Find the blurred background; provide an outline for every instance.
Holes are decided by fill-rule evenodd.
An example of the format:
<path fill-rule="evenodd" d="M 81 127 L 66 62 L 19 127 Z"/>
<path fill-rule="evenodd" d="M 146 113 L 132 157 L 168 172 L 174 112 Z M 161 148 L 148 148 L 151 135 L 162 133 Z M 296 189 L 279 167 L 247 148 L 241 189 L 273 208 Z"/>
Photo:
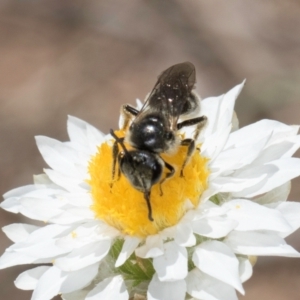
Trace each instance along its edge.
<path fill-rule="evenodd" d="M 120 105 L 124 103 L 135 103 L 136 98 L 143 99 L 154 85 L 158 74 L 173 64 L 185 61 L 194 62 L 197 72 L 197 89 L 203 98 L 222 94 L 246 78 L 247 83 L 238 100 L 236 108 L 241 127 L 266 117 L 290 124 L 300 124 L 300 2 L 296 0 L 275 0 L 271 1 L 249 0 L 238 1 L 234 0 L 126 0 L 91 0 L 87 1 L 73 0 L 0 0 L 0 183 L 1 195 L 12 188 L 32 183 L 32 174 L 40 174 L 45 164 L 36 149 L 34 135 L 45 135 L 61 140 L 67 140 L 66 121 L 68 114 L 84 119 L 105 132 L 117 126 Z M 289 258 L 259 258 L 252 278 L 245 284 L 246 296 L 239 299 L 300 300 L 300 260 Z M 0 270 L 0 299 L 30 299 L 31 292 L 18 291 L 12 283 L 19 273 L 29 266 Z M 15 222 L 26 222 L 21 217 L 0 210 L 0 227 Z M 296 179 L 293 183 L 290 199 L 300 201 L 300 180 Z M 300 231 L 289 238 L 289 242 L 300 252 Z M 11 242 L 0 232 L 0 252 L 2 253 Z"/>

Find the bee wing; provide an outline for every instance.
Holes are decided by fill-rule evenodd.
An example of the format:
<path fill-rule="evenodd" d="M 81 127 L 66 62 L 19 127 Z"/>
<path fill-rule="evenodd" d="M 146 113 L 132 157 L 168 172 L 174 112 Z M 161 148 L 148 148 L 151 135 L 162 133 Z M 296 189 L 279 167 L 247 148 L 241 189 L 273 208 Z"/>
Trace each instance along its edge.
<path fill-rule="evenodd" d="M 193 89 L 196 82 L 196 76 L 195 67 L 192 63 L 188 62 L 184 62 L 172 66 L 167 69 L 161 73 L 161 74 L 158 78 L 158 82 L 167 83 L 171 84 L 175 81 L 179 79 L 184 86 L 189 90 L 190 93 L 192 89 Z"/>
<path fill-rule="evenodd" d="M 182 111 L 186 99 L 194 87 L 196 80 L 195 68 L 193 64 L 189 62 L 184 62 L 171 66 L 160 74 L 155 85 L 134 121 L 135 122 L 139 121 L 139 116 L 146 113 L 148 111 L 161 111 L 169 121 L 171 130 L 177 130 L 177 123 Z"/>
<path fill-rule="evenodd" d="M 195 85 L 196 79 L 196 75 L 195 68 L 193 64 L 189 62 L 184 62 L 172 66 L 166 70 L 159 76 L 158 81 L 164 86 L 171 87 L 171 92 L 165 89 L 165 101 L 167 108 L 168 113 L 165 113 L 166 117 L 168 117 L 170 124 L 171 130 L 177 130 L 177 126 L 178 120 L 183 110 L 184 105 L 186 104 L 187 98 L 191 92 Z"/>
<path fill-rule="evenodd" d="M 150 99 L 153 99 L 154 95 L 156 95 L 157 94 L 159 90 L 160 84 L 159 80 L 158 80 L 155 85 L 151 92 L 150 92 L 141 109 L 140 110 L 139 115 L 138 113 L 137 117 L 142 113 L 143 113 L 149 109 L 150 105 Z"/>
<path fill-rule="evenodd" d="M 138 122 L 141 116 L 148 112 L 163 109 L 164 111 L 167 107 L 165 97 L 161 97 L 162 95 L 160 92 L 161 83 L 159 79 L 160 75 L 154 87 L 148 96 L 140 110 L 133 122 Z"/>

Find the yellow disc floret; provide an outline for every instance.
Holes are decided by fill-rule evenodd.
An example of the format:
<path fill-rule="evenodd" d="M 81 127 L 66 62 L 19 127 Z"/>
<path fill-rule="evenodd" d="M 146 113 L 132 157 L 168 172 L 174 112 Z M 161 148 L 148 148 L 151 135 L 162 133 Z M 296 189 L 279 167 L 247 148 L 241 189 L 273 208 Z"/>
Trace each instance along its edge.
<path fill-rule="evenodd" d="M 91 191 L 93 202 L 92 208 L 96 217 L 102 220 L 126 234 L 134 236 L 143 237 L 154 234 L 167 227 L 177 224 L 187 210 L 187 203 L 189 202 L 196 206 L 199 204 L 199 200 L 202 193 L 207 188 L 207 180 L 209 173 L 206 166 L 208 160 L 200 155 L 199 150 L 196 150 L 183 170 L 184 177 L 180 177 L 180 171 L 187 154 L 187 147 L 181 145 L 175 154 L 170 155 L 162 154 L 161 157 L 175 168 L 175 174 L 161 185 L 163 194 L 162 196 L 160 192 L 159 184 L 155 184 L 151 190 L 150 200 L 152 208 L 154 221 L 148 220 L 148 211 L 146 202 L 143 193 L 132 187 L 127 178 L 121 173 L 121 177 L 116 176 L 112 183 L 112 168 L 113 162 L 112 149 L 113 141 L 107 141 L 99 146 L 97 154 L 93 156 L 90 162 L 89 167 L 90 180 L 87 180 L 91 187 Z M 162 177 L 163 179 L 167 171 L 166 169 Z M 117 164 L 117 173 L 119 168 Z"/>

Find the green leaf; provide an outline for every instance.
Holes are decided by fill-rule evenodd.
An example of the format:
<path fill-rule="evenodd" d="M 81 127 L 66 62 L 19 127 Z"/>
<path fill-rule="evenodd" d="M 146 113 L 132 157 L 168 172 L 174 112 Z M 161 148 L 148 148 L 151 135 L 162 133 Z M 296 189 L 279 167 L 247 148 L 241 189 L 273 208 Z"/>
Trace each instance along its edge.
<path fill-rule="evenodd" d="M 138 285 L 142 282 L 151 280 L 155 272 L 153 266 L 152 259 L 143 259 L 138 257 L 133 253 L 126 261 L 121 267 L 115 268 L 116 273 L 121 274 L 125 280 L 129 280 L 133 282 L 132 286 L 134 287 Z M 109 254 L 115 262 L 120 254 L 124 241 L 125 240 L 117 239 L 111 248 Z"/>

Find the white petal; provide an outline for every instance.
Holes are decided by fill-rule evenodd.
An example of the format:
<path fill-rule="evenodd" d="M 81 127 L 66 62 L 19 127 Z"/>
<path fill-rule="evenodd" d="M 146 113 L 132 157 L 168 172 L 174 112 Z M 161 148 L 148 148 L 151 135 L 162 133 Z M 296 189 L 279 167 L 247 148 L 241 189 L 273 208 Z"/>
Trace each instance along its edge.
<path fill-rule="evenodd" d="M 196 268 L 190 272 L 186 280 L 187 282 L 187 292 L 192 296 L 198 299 L 205 300 L 238 300 L 235 290 L 231 286 L 224 283 L 206 274 Z"/>
<path fill-rule="evenodd" d="M 242 128 L 236 131 L 231 134 L 226 145 L 226 149 L 230 148 L 233 146 L 240 147 L 246 144 L 253 144 L 257 141 L 265 137 L 270 135 L 270 133 L 274 133 L 269 143 L 271 143 L 275 140 L 278 140 L 281 135 L 285 137 L 295 135 L 296 131 L 295 128 L 279 122 L 271 120 L 262 120 Z"/>
<path fill-rule="evenodd" d="M 232 123 L 233 108 L 236 98 L 239 94 L 241 90 L 244 83 L 242 83 L 231 90 L 224 95 L 217 98 L 212 98 L 206 99 L 202 101 L 202 113 L 208 117 L 208 123 L 204 131 L 204 137 L 201 151 L 205 157 L 211 157 L 211 161 L 216 157 L 224 147 L 227 141 L 229 134 L 232 129 Z"/>
<path fill-rule="evenodd" d="M 202 243 L 198 246 L 196 248 L 192 259 L 195 264 L 201 271 L 230 285 L 237 289 L 240 293 L 244 294 L 244 290 L 241 283 L 239 275 L 239 264 L 238 260 L 234 254 L 228 246 L 221 242 L 217 241 L 208 241 Z"/>
<path fill-rule="evenodd" d="M 271 122 L 276 123 L 276 122 L 280 124 L 274 131 L 273 129 L 273 134 L 272 138 L 269 143 L 269 145 L 277 144 L 281 143 L 285 141 L 290 141 L 294 143 L 298 143 L 298 138 L 296 138 L 296 136 L 299 130 L 300 126 L 298 125 L 287 125 L 283 123 L 280 123 L 276 121 L 272 121 L 268 120 Z"/>
<path fill-rule="evenodd" d="M 227 211 L 228 210 L 223 207 L 221 207 L 217 205 L 210 201 L 206 201 L 206 202 L 201 203 L 195 213 L 195 217 L 193 218 L 194 220 L 201 219 L 205 217 L 212 217 L 225 215 Z M 191 219 L 190 216 L 187 220 L 189 221 Z M 189 211 L 187 214 L 190 213 Z"/>
<path fill-rule="evenodd" d="M 171 282 L 163 282 L 159 281 L 158 276 L 155 274 L 152 279 L 149 285 L 147 295 L 147 299 L 150 300 L 183 300 L 185 299 L 186 289 L 186 284 L 184 280 L 182 280 Z"/>
<path fill-rule="evenodd" d="M 164 244 L 164 254 L 153 259 L 153 265 L 158 277 L 160 281 L 177 281 L 185 278 L 188 272 L 187 267 L 187 252 L 186 248 L 178 246 L 176 242 L 172 241 L 173 242 L 168 242 Z"/>
<path fill-rule="evenodd" d="M 274 209 L 267 208 L 261 205 L 255 203 L 251 201 L 242 199 L 238 199 L 227 202 L 223 206 L 229 209 L 227 213 L 228 217 L 239 222 L 235 230 L 242 231 L 265 230 L 271 230 L 281 232 L 285 232 L 290 231 L 291 227 L 280 212 Z"/>
<path fill-rule="evenodd" d="M 45 226 L 38 229 L 32 232 L 28 238 L 26 242 L 29 243 L 35 243 L 52 238 L 62 236 L 67 234 L 73 230 L 74 226 L 67 226 L 54 224 L 50 224 L 50 225 Z"/>
<path fill-rule="evenodd" d="M 34 296 L 37 299 L 48 299 L 52 298 L 51 294 L 55 295 L 59 293 L 69 293 L 83 288 L 89 284 L 94 278 L 98 272 L 99 263 L 80 270 L 73 272 L 64 272 L 55 267 L 47 267 L 43 266 L 24 272 L 20 274 L 15 283 L 18 288 L 25 289 L 36 289 Z M 48 282 L 48 286 L 45 286 L 49 277 L 52 279 Z M 43 283 L 39 283 L 39 278 L 40 280 Z M 47 272 L 48 274 L 42 275 Z M 42 290 L 43 287 L 45 291 Z"/>
<path fill-rule="evenodd" d="M 1 201 L 0 207 L 5 210 L 16 214 L 17 213 L 21 212 L 20 211 L 21 206 L 18 198 L 13 197 L 5 199 L 2 203 Z"/>
<path fill-rule="evenodd" d="M 43 227 L 32 232 L 28 237 L 26 241 L 15 244 L 9 247 L 9 250 L 12 251 L 17 252 L 26 256 L 31 256 L 37 259 L 41 259 L 53 257 L 63 254 L 68 252 L 68 249 L 64 249 L 56 245 L 56 241 L 55 237 L 62 234 L 68 234 L 74 228 L 65 226 L 53 225 L 49 225 L 44 227 Z"/>
<path fill-rule="evenodd" d="M 291 189 L 291 182 L 289 181 L 284 184 L 270 191 L 259 197 L 255 198 L 255 202 L 260 204 L 263 205 L 279 202 L 283 202 L 287 200 L 289 194 Z"/>
<path fill-rule="evenodd" d="M 286 152 L 282 157 L 290 157 L 295 154 L 295 152 L 299 149 L 300 145 L 300 135 L 296 135 L 298 136 L 289 137 L 287 140 L 287 142 L 292 143 L 293 145 L 290 150 Z"/>
<path fill-rule="evenodd" d="M 68 133 L 71 141 L 85 146 L 86 148 L 88 145 L 91 152 L 92 154 L 95 151 L 97 146 L 101 144 L 103 140 L 104 134 L 94 127 L 88 123 L 78 118 L 72 116 L 68 116 L 68 120 L 67 125 Z"/>
<path fill-rule="evenodd" d="M 269 137 L 267 136 L 259 140 L 254 143 L 244 145 L 241 147 L 228 149 L 220 153 L 220 155 L 214 160 L 210 166 L 212 168 L 220 169 L 222 171 L 239 169 L 250 163 L 260 154 L 262 150 L 265 146 L 269 139 Z"/>
<path fill-rule="evenodd" d="M 87 123 L 86 127 L 87 135 L 89 141 L 89 145 L 92 153 L 96 153 L 98 146 L 102 144 L 106 136 L 105 135 L 105 134 L 100 131 L 96 128 Z"/>
<path fill-rule="evenodd" d="M 30 247 L 42 242 L 51 240 L 53 238 L 62 235 L 67 234 L 73 230 L 73 227 L 69 226 L 64 226 L 52 224 L 42 227 L 41 227 L 31 233 L 26 240 L 26 241 L 18 243 L 12 246 L 14 250 L 21 249 L 25 247 Z"/>
<path fill-rule="evenodd" d="M 294 153 L 299 147 L 300 141 L 300 136 L 295 136 L 286 141 L 282 141 L 282 142 L 271 145 L 262 151 L 261 152 L 260 154 L 252 163 L 256 165 L 262 165 L 278 159 L 291 157 Z"/>
<path fill-rule="evenodd" d="M 142 258 L 146 258 L 155 257 L 159 256 L 163 254 L 163 243 L 162 239 L 160 235 L 154 235 L 152 236 L 148 236 L 146 240 L 145 244 L 135 250 L 135 254 L 140 257 Z"/>
<path fill-rule="evenodd" d="M 89 221 L 94 220 L 94 213 L 90 208 L 82 207 L 68 207 L 70 208 L 65 208 L 63 212 L 61 214 L 53 216 L 53 217 L 49 219 L 49 222 L 57 224 L 65 225 L 69 224 L 72 225 L 73 223 Z"/>
<path fill-rule="evenodd" d="M 89 152 L 88 145 L 88 139 L 86 133 L 86 122 L 77 118 L 72 116 L 68 116 L 67 127 L 68 134 L 71 142 L 78 145 L 79 149 L 88 153 Z"/>
<path fill-rule="evenodd" d="M 251 232 L 245 232 L 233 231 L 226 237 L 224 241 L 235 253 L 247 255 L 254 255 L 271 256 L 269 255 L 277 256 L 296 257 L 300 257 L 300 255 L 295 249 L 288 245 L 286 243 L 281 237 L 272 232 L 255 231 Z"/>
<path fill-rule="evenodd" d="M 230 132 L 233 132 L 239 129 L 239 121 L 237 115 L 235 111 L 233 111 L 232 122 L 232 131 Z"/>
<path fill-rule="evenodd" d="M 248 259 L 244 257 L 238 257 L 239 263 L 239 272 L 242 283 L 243 282 L 247 281 L 252 275 L 253 271 L 253 268 L 249 260 L 250 259 Z"/>
<path fill-rule="evenodd" d="M 219 187 L 215 186 L 212 186 L 210 180 L 210 175 L 208 179 L 208 184 L 209 184 L 207 189 L 205 190 L 204 191 L 200 197 L 200 199 L 199 204 L 197 208 L 199 208 L 201 207 L 203 203 L 208 202 L 209 198 L 219 193 Z"/>
<path fill-rule="evenodd" d="M 231 122 L 234 109 L 235 102 L 242 90 L 245 84 L 246 80 L 243 80 L 243 82 L 237 85 L 230 90 L 224 95 L 224 99 L 222 105 L 222 110 L 220 114 L 223 115 L 228 115 L 228 119 L 230 123 Z"/>
<path fill-rule="evenodd" d="M 201 150 L 202 156 L 210 158 L 210 161 L 213 161 L 222 150 L 227 141 L 229 134 L 231 130 L 231 124 L 219 131 L 212 134 L 212 135 L 205 137 L 205 138 L 201 147 Z"/>
<path fill-rule="evenodd" d="M 73 250 L 75 248 L 79 248 L 87 244 L 89 244 L 95 241 L 99 240 L 99 236 L 98 231 L 101 230 L 101 226 L 98 221 L 94 221 L 96 222 L 90 222 L 74 227 L 74 229 L 68 234 L 61 237 L 56 240 L 56 245 L 62 248 Z"/>
<path fill-rule="evenodd" d="M 143 102 L 141 100 L 137 98 L 136 101 L 136 107 L 139 111 L 142 107 L 143 105 Z M 148 98 L 148 94 L 147 97 L 145 98 Z"/>
<path fill-rule="evenodd" d="M 75 193 L 68 193 L 61 197 L 64 197 L 66 202 L 74 206 L 79 207 L 84 207 L 88 208 L 92 205 L 93 201 L 91 194 L 90 194 L 86 192 L 82 193 L 77 192 Z"/>
<path fill-rule="evenodd" d="M 271 166 L 263 166 L 251 171 L 251 174 L 244 174 L 244 173 L 240 175 L 242 177 L 236 177 L 234 176 L 236 175 L 224 177 L 226 176 L 220 176 L 214 179 L 212 183 L 212 184 L 217 187 L 218 192 L 230 192 L 235 194 L 233 195 L 239 195 L 239 191 L 241 193 L 248 188 L 255 186 L 262 183 L 265 178 L 266 178 L 268 173 L 274 173 L 275 168 Z"/>
<path fill-rule="evenodd" d="M 220 109 L 219 110 L 220 104 L 221 104 L 224 97 L 224 94 L 220 96 L 214 97 L 210 97 L 206 98 L 201 101 L 201 114 L 206 115 L 209 121 L 210 122 L 206 125 L 205 132 L 205 137 L 209 136 L 217 130 L 217 126 L 215 125 L 217 122 L 219 117 L 219 113 Z"/>
<path fill-rule="evenodd" d="M 67 256 L 61 257 L 55 260 L 54 265 L 64 271 L 68 272 L 75 271 L 96 263 L 102 260 L 107 254 L 110 248 L 111 242 L 110 240 L 103 240 L 105 241 L 94 242 L 96 243 L 89 244 L 80 248 L 75 249 L 70 253 Z"/>
<path fill-rule="evenodd" d="M 217 97 L 211 97 L 201 100 L 201 113 L 208 117 L 209 122 L 205 131 L 205 135 L 210 135 L 215 132 L 220 128 L 224 127 L 224 125 L 229 125 L 231 122 L 233 113 L 233 109 L 235 101 L 244 85 L 245 80 L 244 82 L 236 86 L 229 91 L 224 95 Z"/>
<path fill-rule="evenodd" d="M 84 299 L 89 300 L 109 299 L 122 300 L 128 300 L 129 296 L 124 283 L 124 282 L 121 275 L 110 278 L 108 278 L 99 283 L 92 291 L 88 293 L 87 297 Z"/>
<path fill-rule="evenodd" d="M 33 181 L 35 185 L 50 185 L 54 184 L 52 182 L 46 174 L 40 174 L 36 175 L 33 175 Z"/>
<path fill-rule="evenodd" d="M 276 209 L 278 209 L 283 215 L 286 220 L 287 220 L 291 227 L 292 228 L 280 236 L 285 237 L 289 235 L 299 228 L 300 226 L 300 203 L 296 202 L 283 202 L 278 205 Z"/>
<path fill-rule="evenodd" d="M 69 251 L 68 249 L 64 249 L 57 246 L 55 242 L 55 239 L 50 239 L 48 240 L 42 241 L 38 243 L 35 243 L 31 244 L 27 243 L 23 245 L 18 245 L 18 244 L 14 247 L 10 247 L 11 250 L 12 248 L 15 252 L 24 254 L 24 255 L 36 257 L 34 258 L 38 259 L 49 258 L 53 258 L 60 255 L 68 253 Z"/>
<path fill-rule="evenodd" d="M 29 198 L 22 198 L 20 201 L 21 206 L 20 208 L 20 212 L 24 215 L 29 218 L 46 222 L 53 217 L 63 212 L 60 206 L 59 200 L 55 199 L 53 199 L 53 203 L 47 199 Z"/>
<path fill-rule="evenodd" d="M 29 264 L 36 263 L 50 263 L 52 259 L 43 259 L 41 262 L 38 258 L 31 256 L 26 255 L 22 253 L 10 252 L 6 252 L 8 251 L 4 252 L 0 259 L 0 269 L 2 269 L 17 265 Z"/>
<path fill-rule="evenodd" d="M 122 249 L 115 264 L 115 267 L 118 267 L 122 265 L 127 260 L 137 247 L 141 240 L 141 239 L 136 237 L 126 236 L 125 239 Z"/>
<path fill-rule="evenodd" d="M 20 274 L 14 282 L 16 287 L 23 290 L 31 290 L 35 289 L 40 278 L 50 267 L 48 266 L 40 266 L 26 271 Z"/>
<path fill-rule="evenodd" d="M 239 224 L 234 220 L 232 220 L 228 218 L 220 216 L 216 216 L 216 217 L 205 218 L 198 220 L 192 222 L 192 227 L 194 232 L 200 235 L 212 238 L 220 238 L 225 236 L 237 226 Z"/>
<path fill-rule="evenodd" d="M 77 177 L 77 175 L 80 179 L 82 175 L 79 173 L 74 164 L 78 161 L 78 155 L 76 151 L 70 147 L 63 143 L 53 139 L 47 137 L 41 136 L 36 136 L 36 142 L 39 150 L 47 164 L 54 170 L 61 172 L 63 174 L 68 175 L 72 177 Z"/>
<path fill-rule="evenodd" d="M 41 185 L 39 184 L 34 186 L 37 187 L 33 190 L 21 196 L 20 199 L 25 198 L 44 198 L 50 200 L 55 199 L 55 200 L 59 199 L 60 195 L 65 193 L 65 191 L 52 183 L 51 185 Z M 62 203 L 61 206 L 66 202 L 60 201 Z"/>
<path fill-rule="evenodd" d="M 28 185 L 20 187 L 11 190 L 7 192 L 3 195 L 3 198 L 6 199 L 13 197 L 19 197 L 24 195 L 32 191 L 36 190 L 36 186 L 34 185 Z"/>
<path fill-rule="evenodd" d="M 85 186 L 83 179 L 69 176 L 67 176 L 63 174 L 56 170 L 46 169 L 44 169 L 44 171 L 51 180 L 52 182 L 70 192 L 80 192 L 80 193 L 88 191 L 88 187 L 87 183 Z M 84 179 L 89 179 L 88 174 L 84 174 L 86 175 L 83 175 Z"/>
<path fill-rule="evenodd" d="M 234 197 L 253 197 L 268 192 L 273 189 L 280 186 L 294 178 L 300 175 L 300 159 L 296 158 L 285 158 L 273 161 L 266 165 L 260 168 L 261 170 L 265 167 L 273 167 L 273 171 L 270 169 L 271 172 L 268 173 L 267 180 L 263 185 L 243 190 L 244 191 L 238 192 L 233 194 Z"/>
<path fill-rule="evenodd" d="M 71 272 L 66 273 L 66 278 L 64 282 L 62 284 L 60 289 L 60 293 L 70 293 L 74 291 L 79 290 L 85 287 L 90 284 L 93 279 L 94 279 L 98 272 L 99 267 L 99 263 L 97 263 L 84 268 L 77 271 Z"/>
<path fill-rule="evenodd" d="M 183 247 L 191 247 L 195 245 L 196 243 L 196 239 L 193 232 L 190 222 L 194 217 L 195 213 L 194 210 L 189 210 L 191 211 L 188 211 L 177 225 L 165 228 L 164 230 L 160 232 L 160 233 L 164 240 L 173 239 L 174 239 L 177 244 Z"/>
<path fill-rule="evenodd" d="M 61 286 L 66 276 L 62 276 L 62 271 L 54 266 L 53 266 L 45 272 L 39 280 L 37 285 L 34 291 L 31 299 L 34 300 L 49 300 L 51 299 L 58 294 Z"/>
<path fill-rule="evenodd" d="M 34 231 L 40 228 L 40 227 L 28 224 L 24 224 L 18 223 L 20 224 L 13 224 L 5 226 L 2 229 L 3 231 L 9 239 L 16 243 L 16 242 L 20 242 L 26 240 L 29 235 Z"/>
<path fill-rule="evenodd" d="M 87 295 L 89 291 L 87 290 L 78 290 L 80 291 L 76 291 L 71 293 L 63 294 L 61 295 L 63 300 L 85 300 Z"/>
<path fill-rule="evenodd" d="M 98 227 L 97 234 L 98 240 L 111 239 L 115 238 L 120 236 L 120 232 L 115 228 L 103 222 L 101 222 L 97 221 L 98 225 L 99 229 Z"/>
<path fill-rule="evenodd" d="M 176 230 L 174 238 L 176 243 L 181 246 L 184 247 L 191 247 L 195 245 L 196 243 L 196 239 L 193 232 L 192 227 L 188 224 L 183 223 L 179 223 L 176 227 L 177 230 Z"/>

